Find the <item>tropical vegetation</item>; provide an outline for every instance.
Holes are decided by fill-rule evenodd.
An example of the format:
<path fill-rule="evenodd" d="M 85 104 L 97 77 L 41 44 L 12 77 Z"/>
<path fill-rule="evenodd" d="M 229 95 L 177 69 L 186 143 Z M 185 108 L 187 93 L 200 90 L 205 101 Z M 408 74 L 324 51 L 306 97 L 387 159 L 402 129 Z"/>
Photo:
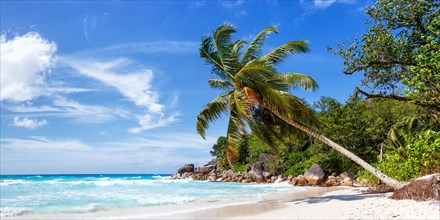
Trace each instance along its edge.
<path fill-rule="evenodd" d="M 210 153 L 218 159 L 218 166 L 223 169 L 245 170 L 249 164 L 255 163 L 261 155 L 269 155 L 266 169 L 278 174 L 295 175 L 300 174 L 312 164 L 319 163 L 327 173 L 347 171 L 374 182 L 380 181 L 394 188 L 401 188 L 410 179 L 424 174 L 440 172 L 440 135 L 439 107 L 440 103 L 440 64 L 439 5 L 438 1 L 377 0 L 373 6 L 367 7 L 366 12 L 371 18 L 368 22 L 372 27 L 360 39 L 340 44 L 338 50 L 328 49 L 344 58 L 345 74 L 363 72 L 365 77 L 362 84 L 345 104 L 326 96 L 312 105 L 290 93 L 294 88 L 317 89 L 319 85 L 307 75 L 291 72 L 279 73 L 276 66 L 290 55 L 310 51 L 306 41 L 294 41 L 288 42 L 267 53 L 263 53 L 263 46 L 268 34 L 277 33 L 277 27 L 271 26 L 261 31 L 248 43 L 242 39 L 231 40 L 236 28 L 230 24 L 222 24 L 212 34 L 204 37 L 200 46 L 200 55 L 216 77 L 207 81 L 211 87 L 222 91 L 220 95 L 206 105 L 197 116 L 196 127 L 198 133 L 203 137 L 210 124 L 224 115 L 229 116 L 226 137 L 220 137 Z M 363 88 L 372 88 L 368 92 Z"/>

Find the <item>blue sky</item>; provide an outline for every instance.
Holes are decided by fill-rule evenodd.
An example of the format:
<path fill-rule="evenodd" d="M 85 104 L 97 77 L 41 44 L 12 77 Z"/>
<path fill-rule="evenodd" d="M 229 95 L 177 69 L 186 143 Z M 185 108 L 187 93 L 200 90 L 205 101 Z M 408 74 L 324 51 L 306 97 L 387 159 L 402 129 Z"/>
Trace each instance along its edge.
<path fill-rule="evenodd" d="M 250 39 L 263 28 L 272 25 L 278 26 L 279 33 L 270 36 L 266 44 L 267 50 L 292 40 L 309 40 L 311 53 L 293 56 L 279 66 L 280 72 L 289 71 L 308 74 L 318 82 L 320 89 L 315 92 L 291 91 L 311 103 L 323 96 L 328 96 L 344 102 L 362 80 L 360 75 L 347 76 L 342 73 L 343 63 L 342 59 L 325 51 L 328 46 L 336 47 L 339 42 L 350 40 L 354 35 L 366 33 L 364 7 L 372 2 L 361 0 L 237 1 L 1 1 L 1 165 L 1 174 L 94 173 L 173 173 L 177 168 L 186 163 L 203 164 L 211 159 L 209 152 L 218 137 L 225 134 L 225 120 L 220 120 L 211 126 L 207 133 L 207 139 L 203 140 L 195 131 L 195 117 L 205 104 L 218 95 L 219 91 L 210 89 L 206 81 L 213 76 L 198 55 L 198 47 L 202 36 L 211 33 L 223 22 L 229 22 L 238 28 L 235 38 Z"/>

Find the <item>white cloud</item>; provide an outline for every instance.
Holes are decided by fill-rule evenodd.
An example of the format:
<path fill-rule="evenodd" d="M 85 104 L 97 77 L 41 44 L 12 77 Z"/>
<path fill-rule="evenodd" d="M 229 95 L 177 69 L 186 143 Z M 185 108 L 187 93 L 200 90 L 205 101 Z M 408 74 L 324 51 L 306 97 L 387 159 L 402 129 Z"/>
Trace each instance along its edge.
<path fill-rule="evenodd" d="M 347 4 L 354 4 L 358 1 L 356 0 L 312 0 L 314 1 L 306 0 L 301 0 L 300 3 L 304 6 L 305 6 L 311 10 L 319 10 L 327 8 L 336 3 Z M 310 4 L 311 3 L 313 4 Z"/>
<path fill-rule="evenodd" d="M 243 0 L 220 0 L 221 5 L 226 8 L 233 9 L 240 7 L 240 6 L 247 1 Z"/>
<path fill-rule="evenodd" d="M 43 73 L 49 69 L 53 63 L 54 55 L 57 47 L 55 43 L 42 38 L 37 32 L 30 32 L 21 36 L 17 36 L 11 39 L 7 39 L 5 35 L 1 35 L 1 87 L 0 100 L 21 101 L 30 100 L 38 96 L 42 95 L 44 86 L 44 78 Z"/>
<path fill-rule="evenodd" d="M 133 69 L 131 60 L 123 58 L 107 61 L 88 60 L 70 57 L 67 57 L 61 60 L 66 64 L 77 70 L 81 74 L 99 81 L 116 89 L 122 95 L 137 106 L 147 108 L 147 113 L 142 116 L 137 116 L 140 126 L 128 129 L 130 133 L 139 133 L 145 130 L 166 126 L 176 121 L 179 114 L 176 113 L 166 118 L 164 112 L 165 106 L 159 103 L 159 94 L 152 89 L 153 72 L 148 69 Z"/>
<path fill-rule="evenodd" d="M 155 128 L 162 127 L 166 126 L 174 122 L 178 121 L 178 117 L 181 115 L 179 113 L 175 113 L 169 117 L 165 118 L 163 114 L 155 115 L 157 114 L 147 114 L 142 116 L 138 116 L 139 123 L 140 127 L 135 127 L 129 128 L 128 132 L 130 133 L 137 134 L 142 132 L 143 131 Z"/>
<path fill-rule="evenodd" d="M 102 52 L 111 53 L 113 52 L 118 53 L 124 52 L 125 53 L 131 53 L 135 52 L 142 53 L 197 53 L 199 44 L 198 42 L 180 41 L 160 41 L 156 42 L 140 42 L 126 43 L 118 44 L 102 48 L 94 49 L 98 52 Z"/>
<path fill-rule="evenodd" d="M 50 105 L 33 106 L 35 105 L 30 102 L 23 103 L 12 105 L 3 105 L 4 108 L 10 111 L 15 113 L 19 113 L 32 114 L 33 116 L 46 117 L 55 117 L 76 118 L 75 122 L 90 123 L 99 123 L 109 121 L 115 118 L 129 118 L 130 114 L 126 110 L 118 108 L 110 108 L 102 106 L 96 105 L 89 105 L 78 103 L 78 102 L 61 97 L 56 97 Z"/>
<path fill-rule="evenodd" d="M 55 173 L 64 172 L 79 173 L 102 172 L 129 173 L 161 172 L 168 173 L 175 172 L 177 168 L 186 163 L 193 163 L 202 165 L 212 158 L 209 154 L 209 150 L 216 141 L 214 137 L 208 137 L 206 141 L 196 134 L 184 133 L 169 133 L 171 134 L 154 136 L 150 135 L 144 138 L 136 138 L 128 140 L 112 142 L 102 142 L 91 145 L 81 140 L 75 139 L 52 139 L 44 137 L 16 138 L 6 138 L 0 139 L 0 146 L 2 150 L 1 159 L 2 172 L 7 173 L 16 173 L 20 171 L 24 173 Z"/>
<path fill-rule="evenodd" d="M 314 0 L 313 3 L 315 7 L 322 9 L 329 7 L 331 5 L 337 1 L 335 0 Z"/>
<path fill-rule="evenodd" d="M 158 94 L 151 90 L 153 75 L 152 71 L 148 69 L 137 70 L 127 73 L 122 72 L 122 68 L 128 68 L 131 63 L 130 59 L 121 58 L 105 62 L 80 59 L 65 58 L 64 61 L 73 68 L 77 70 L 81 74 L 99 81 L 109 86 L 116 88 L 120 93 L 138 106 L 146 107 L 152 112 L 161 112 L 164 106 L 158 103 Z"/>
<path fill-rule="evenodd" d="M 205 2 L 204 0 L 202 1 L 192 1 L 190 5 L 191 6 L 188 6 L 186 10 L 189 12 L 194 12 L 196 10 L 205 6 Z"/>
<path fill-rule="evenodd" d="M 59 116 L 70 117 L 74 117 L 82 122 L 93 123 L 98 123 L 111 120 L 117 117 L 123 117 L 127 118 L 130 114 L 126 111 L 122 109 L 114 108 L 110 108 L 102 106 L 96 105 L 88 105 L 82 104 L 72 100 L 64 99 L 66 98 L 59 98 L 54 100 L 53 105 L 57 107 L 57 111 Z"/>
<path fill-rule="evenodd" d="M 38 152 L 45 151 L 43 152 L 64 151 L 88 151 L 93 149 L 93 147 L 83 143 L 79 140 L 51 140 L 44 137 L 32 137 L 28 139 L 10 138 L 1 139 L 2 148 L 6 148 L 17 151 L 26 152 Z"/>
<path fill-rule="evenodd" d="M 83 19 L 83 30 L 84 36 L 86 39 L 87 41 L 89 38 L 89 34 L 90 30 L 92 32 L 95 30 L 97 22 L 97 16 L 95 15 L 90 15 L 92 16 L 86 15 L 85 15 Z"/>
<path fill-rule="evenodd" d="M 34 129 L 38 127 L 40 127 L 48 124 L 46 120 L 42 120 L 38 121 L 39 120 L 34 120 L 24 117 L 25 118 L 21 118 L 17 116 L 18 117 L 14 117 L 13 121 L 13 125 L 17 127 L 22 127 L 27 128 Z"/>
<path fill-rule="evenodd" d="M 30 33 L 10 39 L 3 35 L 1 37 L 2 48 L 1 53 L 1 94 L 0 99 L 8 102 L 2 102 L 2 107 L 17 113 L 27 113 L 34 112 L 34 116 L 46 116 L 75 117 L 84 122 L 101 122 L 110 120 L 116 117 L 130 117 L 138 119 L 139 127 L 130 129 L 130 132 L 137 133 L 149 129 L 166 126 L 176 121 L 179 115 L 175 113 L 170 116 L 165 115 L 165 106 L 159 102 L 159 93 L 152 89 L 153 79 L 153 71 L 145 68 L 139 68 L 140 65 L 127 58 L 104 60 L 88 59 L 95 54 L 89 51 L 79 53 L 75 56 L 56 56 L 56 44 L 45 39 L 35 32 Z M 52 77 L 51 68 L 57 75 L 61 71 L 66 71 L 66 67 L 74 69 L 75 73 L 100 82 L 118 91 L 124 98 L 145 111 L 142 115 L 130 113 L 125 110 L 112 108 L 96 105 L 88 105 L 67 98 L 66 94 L 72 93 L 98 91 L 94 89 L 70 87 L 65 79 Z M 170 42 L 136 43 L 120 44 L 96 50 L 121 51 L 157 52 L 196 51 L 197 44 L 189 42 Z M 94 29 L 96 24 L 96 16 L 86 16 L 83 21 L 86 28 L 85 31 Z M 41 96 L 48 98 L 43 105 L 37 106 L 30 102 Z M 32 126 L 31 122 L 27 121 L 27 126 Z M 25 123 L 18 120 L 16 124 Z"/>

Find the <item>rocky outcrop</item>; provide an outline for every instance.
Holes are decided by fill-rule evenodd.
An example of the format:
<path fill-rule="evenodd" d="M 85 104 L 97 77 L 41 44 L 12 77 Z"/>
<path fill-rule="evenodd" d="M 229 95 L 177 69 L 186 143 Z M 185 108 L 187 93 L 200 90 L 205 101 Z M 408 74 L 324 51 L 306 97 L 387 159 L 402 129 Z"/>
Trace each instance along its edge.
<path fill-rule="evenodd" d="M 320 168 L 318 164 L 313 164 L 304 174 L 304 176 L 307 181 L 310 185 L 319 185 L 322 181 L 324 179 L 325 175 L 324 171 Z"/>
<path fill-rule="evenodd" d="M 178 169 L 177 173 L 182 174 L 188 172 L 194 172 L 194 164 L 185 164 L 184 166 Z"/>
<path fill-rule="evenodd" d="M 264 163 L 274 159 L 269 155 L 261 154 L 258 162 L 251 165 L 248 168 L 245 172 L 240 172 L 236 173 L 231 169 L 222 172 L 217 169 L 217 162 L 215 159 L 200 167 L 196 167 L 192 164 L 186 164 L 179 169 L 177 173 L 172 175 L 172 178 L 177 179 L 191 178 L 194 180 L 201 180 L 213 182 L 229 182 L 252 183 L 272 183 L 288 181 L 291 185 L 298 186 L 351 186 L 355 185 L 359 186 L 364 184 L 355 181 L 353 177 L 346 172 L 341 173 L 338 177 L 335 172 L 326 178 L 324 171 L 320 168 L 318 164 L 314 164 L 302 175 L 285 177 L 281 175 L 277 175 L 264 169 Z"/>
<path fill-rule="evenodd" d="M 187 164 L 179 169 L 177 173 L 172 175 L 172 178 L 176 179 L 183 178 L 191 178 L 195 180 L 219 181 L 226 182 L 237 182 L 248 183 L 252 182 L 261 183 L 272 183 L 278 181 L 287 181 L 287 178 L 279 176 L 278 178 L 275 174 L 271 173 L 267 170 L 264 170 L 264 163 L 274 159 L 272 155 L 261 154 L 257 163 L 251 164 L 245 172 L 241 172 L 235 173 L 232 169 L 222 172 L 217 169 L 217 162 L 215 159 L 211 161 L 203 166 L 194 168 L 194 164 Z"/>

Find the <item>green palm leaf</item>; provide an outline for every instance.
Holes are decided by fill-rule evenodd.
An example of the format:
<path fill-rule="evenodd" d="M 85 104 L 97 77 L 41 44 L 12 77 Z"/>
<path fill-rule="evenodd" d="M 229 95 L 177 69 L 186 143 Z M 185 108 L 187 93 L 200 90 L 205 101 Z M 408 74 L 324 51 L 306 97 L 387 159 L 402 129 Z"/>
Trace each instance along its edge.
<path fill-rule="evenodd" d="M 199 134 L 204 138 L 205 138 L 205 130 L 209 127 L 209 123 L 210 123 L 214 121 L 220 117 L 222 113 L 227 113 L 228 107 L 228 103 L 224 93 L 223 95 L 218 96 L 213 100 L 205 106 L 205 107 L 197 116 L 196 125 L 196 129 Z"/>
<path fill-rule="evenodd" d="M 306 90 L 312 90 L 314 91 L 319 88 L 317 82 L 310 77 L 304 74 L 296 73 L 281 73 L 283 74 L 278 74 L 274 77 L 281 80 L 289 86 L 289 88 L 296 88 L 300 87 L 305 89 Z"/>
<path fill-rule="evenodd" d="M 250 43 L 243 55 L 242 62 L 242 64 L 246 64 L 250 61 L 255 59 L 261 55 L 262 48 L 265 40 L 270 33 L 277 33 L 277 29 L 275 26 L 271 26 L 264 29 L 254 37 L 254 38 Z"/>
<path fill-rule="evenodd" d="M 225 80 L 217 79 L 216 79 L 213 78 L 208 80 L 208 84 L 209 84 L 211 88 L 227 90 L 229 89 L 233 89 L 234 86 L 233 85 L 231 82 Z"/>
<path fill-rule="evenodd" d="M 276 48 L 265 55 L 257 59 L 260 59 L 265 62 L 267 62 L 270 64 L 276 64 L 285 60 L 286 57 L 290 55 L 300 53 L 304 53 L 309 51 L 309 48 L 306 41 L 293 41 L 286 43 Z"/>

